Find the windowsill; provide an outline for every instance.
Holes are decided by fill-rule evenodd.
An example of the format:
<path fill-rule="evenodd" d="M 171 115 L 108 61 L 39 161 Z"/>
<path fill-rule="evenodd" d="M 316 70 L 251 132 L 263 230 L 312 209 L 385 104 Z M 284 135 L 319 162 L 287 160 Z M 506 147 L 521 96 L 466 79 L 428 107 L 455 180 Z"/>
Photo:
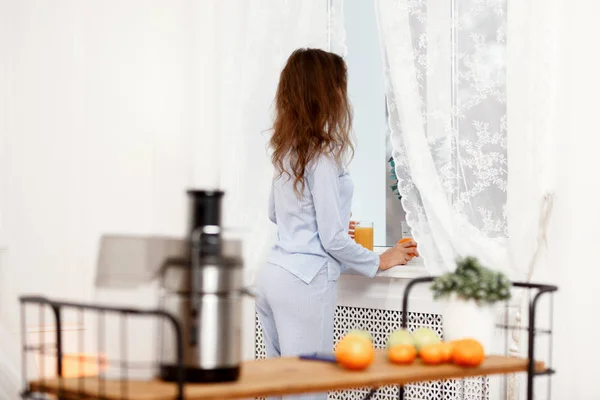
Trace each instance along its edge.
<path fill-rule="evenodd" d="M 419 277 L 430 276 L 430 275 L 425 266 L 422 258 L 415 258 L 406 265 L 400 265 L 384 271 L 378 272 L 376 277 L 387 278 L 414 279 Z M 389 248 L 387 247 L 375 247 L 373 252 L 380 254 Z M 343 274 L 346 275 L 361 275 L 356 272 L 348 268 Z"/>

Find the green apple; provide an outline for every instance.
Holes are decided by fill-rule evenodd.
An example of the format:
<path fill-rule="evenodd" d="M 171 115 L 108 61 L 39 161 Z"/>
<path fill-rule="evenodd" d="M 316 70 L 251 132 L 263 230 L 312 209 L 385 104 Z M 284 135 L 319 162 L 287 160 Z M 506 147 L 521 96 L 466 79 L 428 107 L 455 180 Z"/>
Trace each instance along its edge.
<path fill-rule="evenodd" d="M 355 329 L 351 329 L 347 334 L 347 336 L 356 336 L 363 337 L 367 339 L 372 342 L 372 338 L 371 333 L 365 330 Z"/>
<path fill-rule="evenodd" d="M 441 342 L 440 338 L 438 336 L 432 329 L 428 328 L 420 328 L 413 332 L 412 336 L 415 342 L 415 345 L 418 352 L 424 346 L 429 344 L 433 344 Z"/>
<path fill-rule="evenodd" d="M 415 345 L 414 340 L 411 334 L 407 330 L 401 329 L 402 330 L 397 330 L 390 334 L 388 338 L 387 347 L 391 348 L 398 345 Z"/>

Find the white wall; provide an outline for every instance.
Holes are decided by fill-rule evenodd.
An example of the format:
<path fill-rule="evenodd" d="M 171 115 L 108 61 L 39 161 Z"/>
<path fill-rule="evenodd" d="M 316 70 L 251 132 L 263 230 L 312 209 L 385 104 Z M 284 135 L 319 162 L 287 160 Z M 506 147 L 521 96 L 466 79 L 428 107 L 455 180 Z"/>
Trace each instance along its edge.
<path fill-rule="evenodd" d="M 560 290 L 555 299 L 555 320 L 554 363 L 558 372 L 553 381 L 553 399 L 591 400 L 600 398 L 600 388 L 597 382 L 599 348 L 596 343 L 600 325 L 598 314 L 600 307 L 600 298 L 598 294 L 600 275 L 599 265 L 600 211 L 600 180 L 598 176 L 599 165 L 600 131 L 598 120 L 598 94 L 600 90 L 600 56 L 596 50 L 599 34 L 600 4 L 594 0 L 581 0 L 576 2 L 565 2 L 562 12 L 562 72 L 559 82 L 560 99 L 560 139 L 557 144 L 559 157 L 555 205 L 549 232 L 549 253 L 550 267 L 547 276 L 559 286 Z"/>
<path fill-rule="evenodd" d="M 213 107 L 194 95 L 213 79 L 207 73 L 212 66 L 209 44 L 213 25 L 209 22 L 210 12 L 198 13 L 197 3 L 184 0 L 82 1 L 76 0 L 46 1 L 4 1 L 0 10 L 3 19 L 0 43 L 0 111 L 0 167 L 0 230 L 6 249 L 0 261 L 0 321 L 16 337 L 18 326 L 17 295 L 24 293 L 39 293 L 60 298 L 90 299 L 94 296 L 93 283 L 100 235 L 104 233 L 161 234 L 184 235 L 186 214 L 185 189 L 192 184 L 216 186 L 211 169 L 212 142 L 192 141 L 191 132 L 204 132 L 205 125 L 214 122 Z"/>
<path fill-rule="evenodd" d="M 6 169 L 5 142 L 6 120 L 8 104 L 8 96 L 0 96 L 0 269 L 2 253 L 6 240 L 3 219 L 4 212 L 5 183 Z M 9 61 L 7 56 L 9 45 L 9 41 L 10 23 L 8 9 L 8 2 L 4 1 L 0 1 L 0 50 L 5 55 L 0 57 L 0 93 L 6 93 L 10 85 L 8 75 L 6 71 Z"/>
<path fill-rule="evenodd" d="M 190 127 L 188 77 L 190 73 L 189 38 L 190 20 L 185 2 L 140 1 L 122 3 L 65 1 L 51 4 L 43 1 L 13 2 L 9 75 L 11 86 L 6 123 L 5 148 L 7 166 L 5 231 L 11 233 L 7 239 L 9 264 L 23 278 L 16 286 L 22 290 L 47 292 L 55 281 L 58 294 L 83 298 L 88 292 L 99 234 L 105 232 L 157 233 L 182 234 L 185 214 L 179 210 L 184 201 L 183 189 L 190 181 L 187 156 Z"/>

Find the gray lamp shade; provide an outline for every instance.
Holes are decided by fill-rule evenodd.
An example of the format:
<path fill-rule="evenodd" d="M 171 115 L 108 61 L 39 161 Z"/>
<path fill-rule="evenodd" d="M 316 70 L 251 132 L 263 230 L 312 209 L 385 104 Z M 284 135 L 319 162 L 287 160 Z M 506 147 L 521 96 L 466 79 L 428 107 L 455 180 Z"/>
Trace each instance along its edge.
<path fill-rule="evenodd" d="M 168 259 L 189 259 L 189 244 L 187 239 L 163 236 L 123 235 L 109 235 L 101 236 L 95 283 L 96 287 L 121 288 L 135 287 L 149 282 L 159 277 L 159 271 Z M 227 255 L 242 256 L 242 242 L 240 238 L 228 238 L 223 241 L 223 254 Z"/>
<path fill-rule="evenodd" d="M 102 235 L 100 242 L 96 276 L 96 287 L 134 287 L 149 282 L 157 277 L 160 269 L 167 259 L 174 258 L 188 259 L 188 241 L 182 238 L 154 236 L 110 235 Z"/>

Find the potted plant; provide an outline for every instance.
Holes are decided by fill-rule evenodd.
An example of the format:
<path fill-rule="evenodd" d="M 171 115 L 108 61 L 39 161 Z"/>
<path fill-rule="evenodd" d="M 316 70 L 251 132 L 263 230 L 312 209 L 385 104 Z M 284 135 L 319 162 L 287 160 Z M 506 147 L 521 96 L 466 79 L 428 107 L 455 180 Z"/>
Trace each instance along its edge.
<path fill-rule="evenodd" d="M 467 338 L 477 339 L 488 351 L 492 346 L 495 326 L 495 303 L 507 300 L 511 297 L 511 283 L 505 275 L 491 270 L 481 265 L 477 259 L 472 257 L 468 257 L 457 261 L 457 267 L 454 272 L 445 274 L 435 279 L 431 287 L 435 299 L 443 299 L 445 303 L 443 314 L 444 338 L 449 341 Z"/>
<path fill-rule="evenodd" d="M 400 201 L 402 197 L 399 191 L 398 185 L 399 185 L 398 179 L 395 172 L 395 163 L 393 159 L 393 157 L 389 157 L 388 163 L 390 166 L 390 173 L 389 178 L 393 183 L 393 185 L 390 185 L 390 189 L 395 194 Z"/>

